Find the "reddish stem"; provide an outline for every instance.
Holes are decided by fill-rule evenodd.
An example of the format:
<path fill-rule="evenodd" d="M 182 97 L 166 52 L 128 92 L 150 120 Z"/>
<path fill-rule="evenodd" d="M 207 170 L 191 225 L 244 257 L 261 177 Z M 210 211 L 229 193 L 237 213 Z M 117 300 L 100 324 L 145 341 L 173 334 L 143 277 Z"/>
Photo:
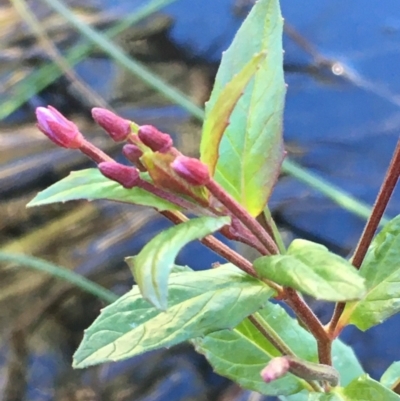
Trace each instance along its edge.
<path fill-rule="evenodd" d="M 213 236 L 209 235 L 201 240 L 203 244 L 221 256 L 225 258 L 225 259 L 253 277 L 258 278 L 257 274 L 253 267 L 252 263 L 220 241 Z M 263 282 L 276 291 L 276 297 L 282 297 L 282 287 L 275 283 L 269 280 L 264 279 Z"/>
<path fill-rule="evenodd" d="M 256 273 L 251 263 L 226 245 L 211 235 L 209 235 L 200 240 L 203 244 L 230 262 L 234 264 L 252 276 L 256 277 Z M 162 211 L 160 213 L 174 224 L 180 224 L 189 220 L 185 215 L 179 212 L 171 211 Z"/>
<path fill-rule="evenodd" d="M 96 163 L 98 164 L 104 162 L 113 162 L 114 160 L 100 149 L 96 147 L 96 146 L 84 139 L 82 146 L 78 149 Z"/>
<path fill-rule="evenodd" d="M 212 250 L 232 263 L 239 267 L 247 273 L 253 276 L 256 276 L 256 273 L 251 263 L 246 259 L 218 240 L 210 235 L 203 238 L 201 242 Z M 167 211 L 159 212 L 174 224 L 180 224 L 189 220 L 186 216 L 179 212 Z"/>
<path fill-rule="evenodd" d="M 322 324 L 311 309 L 299 295 L 296 291 L 291 288 L 286 288 L 286 303 L 292 308 L 296 315 L 309 330 L 313 335 L 317 341 L 319 360 L 320 364 L 332 365 L 331 354 L 331 340 L 328 334 L 325 330 Z"/>
<path fill-rule="evenodd" d="M 255 219 L 230 195 L 212 178 L 206 185 L 206 187 L 214 197 L 220 201 L 225 207 L 243 223 L 255 236 L 266 248 L 269 254 L 278 254 L 279 252 L 277 246 L 273 240 L 256 219 Z"/>
<path fill-rule="evenodd" d="M 360 268 L 370 245 L 381 220 L 390 199 L 397 183 L 400 173 L 400 139 L 397 144 L 396 149 L 391 161 L 369 218 L 357 246 L 352 259 L 352 264 L 358 269 Z M 328 331 L 333 338 L 336 338 L 340 333 L 343 328 L 338 326 L 339 321 L 345 307 L 346 303 L 338 303 L 328 326 Z"/>
<path fill-rule="evenodd" d="M 287 346 L 285 342 L 282 342 L 276 341 L 276 338 L 270 334 L 254 315 L 251 315 L 247 317 L 249 320 L 266 339 L 283 355 L 290 355 L 295 356 L 295 355 L 291 349 Z"/>
<path fill-rule="evenodd" d="M 373 208 L 372 212 L 363 232 L 353 257 L 352 263 L 356 268 L 360 268 L 366 254 L 384 213 L 397 183 L 400 173 L 400 140 L 396 146 L 396 150 L 389 167 Z"/>
<path fill-rule="evenodd" d="M 147 191 L 148 192 L 152 193 L 158 197 L 185 209 L 193 212 L 200 215 L 214 215 L 205 209 L 185 199 L 179 197 L 174 194 L 157 187 L 150 183 L 144 180 L 140 179 L 137 186 Z"/>
<path fill-rule="evenodd" d="M 248 274 L 254 277 L 258 278 L 257 274 L 252 265 L 253 264 L 233 250 L 213 236 L 209 235 L 200 240 L 203 244 L 224 258 L 229 262 L 233 264 Z M 186 216 L 179 212 L 167 211 L 162 211 L 161 214 L 175 224 L 180 224 L 189 220 Z M 278 285 L 268 280 L 263 280 L 266 284 L 276 291 L 278 297 L 282 296 L 282 288 Z"/>
<path fill-rule="evenodd" d="M 269 254 L 269 253 L 259 240 L 245 227 L 238 221 L 236 217 L 231 215 L 232 221 L 231 225 L 229 227 L 227 226 L 222 229 L 221 232 L 226 238 L 245 244 L 258 251 L 261 255 L 265 255 Z"/>

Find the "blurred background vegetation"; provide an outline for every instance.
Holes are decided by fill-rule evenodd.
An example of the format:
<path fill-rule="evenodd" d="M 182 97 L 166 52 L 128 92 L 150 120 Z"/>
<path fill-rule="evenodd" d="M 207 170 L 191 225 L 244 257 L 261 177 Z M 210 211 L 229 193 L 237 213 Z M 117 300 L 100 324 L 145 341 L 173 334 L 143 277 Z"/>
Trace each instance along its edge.
<path fill-rule="evenodd" d="M 98 314 L 100 308 L 133 285 L 131 275 L 123 261 L 124 257 L 137 253 L 146 241 L 168 224 L 152 210 L 103 202 L 76 202 L 31 209 L 24 207 L 36 193 L 73 171 L 91 165 L 79 154 L 54 147 L 34 126 L 34 108 L 52 104 L 77 123 L 83 132 L 100 147 L 118 159 L 120 147 L 109 140 L 90 120 L 90 109 L 95 106 L 106 107 L 140 124 L 150 123 L 173 135 L 179 148 L 188 154 L 197 155 L 204 101 L 208 98 L 222 52 L 229 44 L 252 4 L 252 0 L 9 0 L 0 0 L 0 245 L 0 400 L 138 400 L 142 401 L 187 400 L 263 400 L 261 396 L 243 390 L 214 374 L 204 359 L 187 346 L 151 353 L 128 361 L 75 372 L 70 368 L 71 356 L 85 329 Z M 287 240 L 299 236 L 321 242 L 343 255 L 348 255 L 355 245 L 378 189 L 398 137 L 400 122 L 400 81 L 397 67 L 400 63 L 400 8 L 396 0 L 389 0 L 382 5 L 370 0 L 331 0 L 324 2 L 313 0 L 300 5 L 281 0 L 286 27 L 284 41 L 286 79 L 289 84 L 285 117 L 285 138 L 289 157 L 270 203 L 271 209 Z M 400 359 L 400 349 L 391 335 L 400 323 L 396 317 L 381 327 L 360 335 L 351 329 L 344 332 L 344 340 L 353 345 L 367 370 L 377 377 L 393 358 Z M 191 244 L 179 255 L 179 262 L 201 270 L 219 259 L 198 244 Z M 400 198 L 396 195 L 389 208 L 387 218 L 398 214 Z M 315 304 L 316 311 L 325 317 L 329 308 Z M 195 252 L 195 262 L 188 257 Z"/>

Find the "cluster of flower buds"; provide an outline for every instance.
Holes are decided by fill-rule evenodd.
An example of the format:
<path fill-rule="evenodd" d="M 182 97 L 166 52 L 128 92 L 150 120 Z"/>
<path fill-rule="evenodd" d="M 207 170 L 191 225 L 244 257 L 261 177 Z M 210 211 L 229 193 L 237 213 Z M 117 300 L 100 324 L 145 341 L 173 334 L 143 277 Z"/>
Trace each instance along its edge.
<path fill-rule="evenodd" d="M 146 171 L 149 167 L 141 159 L 144 153 L 171 154 L 171 163 L 168 167 L 170 175 L 174 175 L 190 186 L 204 186 L 210 179 L 208 167 L 199 160 L 184 156 L 174 148 L 171 136 L 150 125 L 138 126 L 108 110 L 100 108 L 92 108 L 92 115 L 97 124 L 103 128 L 115 142 L 127 142 L 123 147 L 122 151 L 127 160 L 136 167 L 126 166 L 114 161 L 107 155 L 86 140 L 75 124 L 66 118 L 54 108 L 50 106 L 46 108 L 42 107 L 37 108 L 36 113 L 39 129 L 57 145 L 70 149 L 79 149 L 97 163 L 100 171 L 104 176 L 117 182 L 127 189 L 141 184 L 139 171 Z M 153 170 L 149 169 L 150 176 Z M 162 189 L 171 190 L 168 187 Z"/>
<path fill-rule="evenodd" d="M 101 108 L 92 109 L 92 115 L 97 124 L 102 127 L 115 142 L 125 142 L 122 151 L 126 159 L 134 166 L 128 166 L 118 163 L 100 149 L 85 139 L 76 125 L 51 106 L 37 108 L 36 113 L 39 129 L 57 145 L 70 149 L 78 149 L 95 162 L 103 175 L 126 188 L 140 187 L 145 190 L 178 206 L 182 209 L 196 214 L 217 215 L 231 215 L 233 222 L 231 226 L 222 231 L 228 238 L 243 242 L 254 247 L 264 254 L 275 252 L 270 239 L 266 239 L 261 226 L 221 187 L 212 178 L 207 165 L 195 158 L 185 156 L 174 147 L 171 136 L 150 125 L 139 126 L 132 122 L 115 114 L 111 111 Z M 140 172 L 148 172 L 152 182 L 141 179 Z"/>

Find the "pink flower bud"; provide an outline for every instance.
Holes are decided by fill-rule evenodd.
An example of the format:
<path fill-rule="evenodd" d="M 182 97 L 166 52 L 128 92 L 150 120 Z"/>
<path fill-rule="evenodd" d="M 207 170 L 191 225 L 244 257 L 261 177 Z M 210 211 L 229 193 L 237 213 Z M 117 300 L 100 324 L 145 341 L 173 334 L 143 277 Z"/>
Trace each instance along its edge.
<path fill-rule="evenodd" d="M 121 184 L 125 188 L 132 188 L 136 186 L 139 180 L 139 173 L 137 169 L 133 167 L 126 166 L 116 162 L 103 162 L 97 165 L 101 173 L 106 177 Z"/>
<path fill-rule="evenodd" d="M 100 108 L 92 108 L 92 116 L 95 121 L 109 134 L 112 139 L 116 142 L 124 141 L 131 132 L 131 125 L 129 120 L 125 119 L 106 109 Z"/>
<path fill-rule="evenodd" d="M 136 145 L 130 144 L 128 144 L 123 146 L 122 154 L 126 157 L 127 161 L 128 160 L 134 164 L 140 163 L 140 158 L 143 154 L 143 153 Z"/>
<path fill-rule="evenodd" d="M 38 123 L 37 126 L 49 139 L 59 146 L 71 149 L 79 149 L 85 141 L 77 126 L 71 121 L 66 118 L 57 110 L 51 106 L 46 107 L 38 107 L 36 110 L 36 115 Z"/>
<path fill-rule="evenodd" d="M 164 153 L 171 149 L 173 142 L 171 137 L 167 134 L 163 133 L 156 128 L 150 125 L 144 125 L 139 127 L 138 134 L 141 141 L 152 150 L 155 152 L 158 151 Z"/>
<path fill-rule="evenodd" d="M 208 166 L 197 159 L 184 156 L 181 155 L 175 158 L 175 159 L 171 164 L 171 168 L 176 172 L 178 176 L 182 178 L 192 185 L 199 186 L 205 185 L 210 181 L 210 176 Z"/>
<path fill-rule="evenodd" d="M 290 367 L 290 363 L 288 359 L 284 356 L 278 357 L 272 359 L 264 369 L 260 373 L 262 378 L 264 382 L 269 383 L 275 380 L 280 378 L 288 372 Z"/>

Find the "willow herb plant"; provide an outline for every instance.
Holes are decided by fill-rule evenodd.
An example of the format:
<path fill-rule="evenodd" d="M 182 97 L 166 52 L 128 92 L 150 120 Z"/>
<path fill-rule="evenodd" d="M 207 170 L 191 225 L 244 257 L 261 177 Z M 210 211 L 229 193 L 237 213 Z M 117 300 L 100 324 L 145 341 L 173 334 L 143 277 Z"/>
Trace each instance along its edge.
<path fill-rule="evenodd" d="M 267 203 L 285 157 L 282 136 L 282 119 L 285 91 L 283 68 L 282 33 L 283 22 L 277 0 L 258 0 L 223 57 L 211 96 L 206 108 L 199 159 L 187 157 L 174 147 L 170 136 L 149 125 L 140 126 L 105 109 L 93 108 L 93 119 L 117 142 L 125 142 L 122 152 L 131 165 L 121 165 L 85 139 L 76 125 L 51 107 L 37 109 L 38 128 L 59 146 L 81 151 L 96 163 L 98 167 L 76 172 L 37 195 L 29 205 L 34 206 L 77 199 L 105 199 L 153 207 L 175 225 L 156 236 L 136 255 L 126 259 L 137 284 L 126 294 L 103 310 L 95 322 L 86 330 L 81 344 L 75 354 L 73 364 L 77 368 L 129 358 L 148 351 L 189 341 L 205 356 L 217 372 L 235 381 L 242 387 L 289 400 L 400 400 L 397 394 L 400 374 L 399 363 L 394 363 L 378 383 L 364 372 L 351 349 L 339 340 L 338 336 L 346 325 L 353 324 L 363 331 L 380 323 L 400 310 L 400 218 L 396 217 L 373 239 L 376 230 L 398 178 L 400 166 L 400 149 L 397 149 L 366 227 L 350 261 L 332 253 L 322 245 L 297 238 L 286 249 L 268 209 Z M 197 272 L 174 263 L 179 250 L 192 240 L 198 240 L 225 259 L 228 263 Z M 332 320 L 325 327 L 303 299 L 302 294 L 337 304 Z M 244 243 L 258 251 L 259 257 L 252 263 L 212 235 L 218 231 L 231 240 Z M 288 314 L 282 303 L 291 308 L 296 318 Z"/>

